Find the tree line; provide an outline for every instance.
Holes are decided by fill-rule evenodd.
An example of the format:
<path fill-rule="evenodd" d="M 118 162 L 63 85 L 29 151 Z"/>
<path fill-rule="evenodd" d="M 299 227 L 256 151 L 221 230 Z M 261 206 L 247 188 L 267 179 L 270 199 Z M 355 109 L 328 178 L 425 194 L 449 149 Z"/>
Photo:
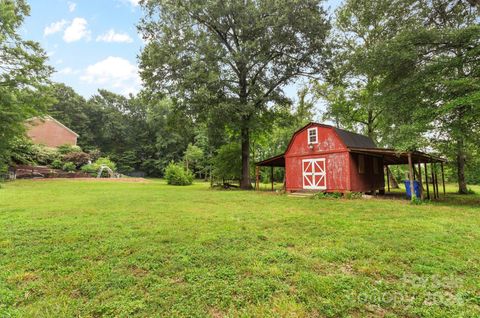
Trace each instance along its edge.
<path fill-rule="evenodd" d="M 0 0 L 0 53 L 3 62 L 0 66 L 0 153 L 4 167 L 8 162 L 11 140 L 22 134 L 22 122 L 33 115 L 49 113 L 79 134 L 79 144 L 85 149 L 97 149 L 111 157 L 122 171 L 143 171 L 152 176 L 161 176 L 168 163 L 181 161 L 200 177 L 215 174 L 227 178 L 240 179 L 242 188 L 251 188 L 252 162 L 283 152 L 292 133 L 319 114 L 315 104 L 326 105 L 321 118 L 339 127 L 368 135 L 380 146 L 408 150 L 422 150 L 447 156 L 449 179 L 458 182 L 460 193 L 467 193 L 467 182 L 480 183 L 480 73 L 480 34 L 478 6 L 475 1 L 417 0 L 346 0 L 330 15 L 319 0 L 280 1 L 150 0 L 142 2 L 145 14 L 137 26 L 147 44 L 138 57 L 143 86 L 139 95 L 126 97 L 102 90 L 86 100 L 69 87 L 49 81 L 51 72 L 46 55 L 37 43 L 22 40 L 17 31 L 29 9 L 24 0 Z M 296 103 L 286 96 L 284 88 L 300 79 L 306 80 L 305 87 L 299 90 Z"/>

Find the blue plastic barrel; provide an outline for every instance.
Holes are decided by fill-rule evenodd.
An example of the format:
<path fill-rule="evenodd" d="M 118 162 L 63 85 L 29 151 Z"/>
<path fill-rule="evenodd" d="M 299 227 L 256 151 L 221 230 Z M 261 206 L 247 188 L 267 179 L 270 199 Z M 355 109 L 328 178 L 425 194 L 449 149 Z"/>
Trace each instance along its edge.
<path fill-rule="evenodd" d="M 414 185 L 414 191 L 417 198 L 420 198 L 421 196 L 421 192 L 420 185 L 419 181 L 415 180 L 413 181 Z M 408 199 L 411 199 L 411 193 L 410 184 L 410 180 L 404 180 L 404 182 L 406 190 L 406 195 Z"/>

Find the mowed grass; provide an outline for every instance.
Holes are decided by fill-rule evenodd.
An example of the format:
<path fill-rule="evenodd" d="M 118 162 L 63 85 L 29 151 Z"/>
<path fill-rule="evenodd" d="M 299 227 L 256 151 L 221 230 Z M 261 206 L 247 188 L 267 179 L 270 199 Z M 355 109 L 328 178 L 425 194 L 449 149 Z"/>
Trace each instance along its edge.
<path fill-rule="evenodd" d="M 67 180 L 48 181 L 18 181 L 6 184 L 0 191 L 0 317 L 334 317 L 475 317 L 480 315 L 480 195 L 460 197 L 453 194 L 444 202 L 414 206 L 405 201 L 322 199 L 295 198 L 269 193 L 209 190 L 207 183 L 184 187 L 175 187 L 156 180 L 146 183 L 123 183 Z M 479 194 L 480 187 L 471 187 Z"/>

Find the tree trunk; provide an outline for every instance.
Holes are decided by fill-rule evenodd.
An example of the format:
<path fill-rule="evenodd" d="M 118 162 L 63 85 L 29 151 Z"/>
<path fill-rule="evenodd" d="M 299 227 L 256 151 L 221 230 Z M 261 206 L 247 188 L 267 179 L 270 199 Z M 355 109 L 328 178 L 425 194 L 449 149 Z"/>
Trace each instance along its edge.
<path fill-rule="evenodd" d="M 389 167 L 386 168 L 389 170 L 389 175 L 390 185 L 392 189 L 399 189 L 399 186 L 397 181 L 395 177 Z"/>
<path fill-rule="evenodd" d="M 459 188 L 458 193 L 461 194 L 466 194 L 468 193 L 467 186 L 465 178 L 465 165 L 466 159 L 465 157 L 463 140 L 459 139 L 457 143 L 457 155 L 456 159 L 457 163 L 457 168 L 458 186 Z"/>
<path fill-rule="evenodd" d="M 249 128 L 245 125 L 241 130 L 241 141 L 242 163 L 242 176 L 240 185 L 241 189 L 246 189 L 248 190 L 252 188 L 250 181 L 249 163 L 250 155 L 250 135 Z"/>

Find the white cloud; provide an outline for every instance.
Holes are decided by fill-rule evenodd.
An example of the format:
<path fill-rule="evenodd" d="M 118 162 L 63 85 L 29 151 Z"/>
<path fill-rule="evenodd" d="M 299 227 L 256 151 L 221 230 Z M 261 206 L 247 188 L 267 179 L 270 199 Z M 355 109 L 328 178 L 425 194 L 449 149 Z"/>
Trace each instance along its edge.
<path fill-rule="evenodd" d="M 68 4 L 68 8 L 69 12 L 74 12 L 76 8 L 76 3 L 72 2 L 69 1 Z"/>
<path fill-rule="evenodd" d="M 120 57 L 109 56 L 105 59 L 87 67 L 84 73 L 80 78 L 81 80 L 91 84 L 97 84 L 125 95 L 138 92 L 141 84 L 140 77 L 138 73 L 138 67 L 127 60 Z"/>
<path fill-rule="evenodd" d="M 130 3 L 134 6 L 138 6 L 140 1 L 141 0 L 129 0 Z"/>
<path fill-rule="evenodd" d="M 44 28 L 44 36 L 46 36 L 62 31 L 65 26 L 67 23 L 67 21 L 63 19 L 62 20 L 55 22 L 52 23 Z"/>
<path fill-rule="evenodd" d="M 80 18 L 76 17 L 77 18 L 74 18 L 71 24 L 65 29 L 63 37 L 64 41 L 68 43 L 70 42 L 74 42 L 82 39 L 82 38 L 86 38 L 88 39 L 90 35 L 90 31 L 87 28 L 87 22 L 84 18 Z"/>
<path fill-rule="evenodd" d="M 79 71 L 77 70 L 75 70 L 70 67 L 66 67 L 64 68 L 59 71 L 58 70 L 58 74 L 67 75 L 72 75 L 79 74 Z"/>
<path fill-rule="evenodd" d="M 115 29 L 111 29 L 106 33 L 97 37 L 96 40 L 98 42 L 102 41 L 105 42 L 112 42 L 125 43 L 129 43 L 133 42 L 133 39 L 126 33 L 117 33 L 113 30 Z"/>

